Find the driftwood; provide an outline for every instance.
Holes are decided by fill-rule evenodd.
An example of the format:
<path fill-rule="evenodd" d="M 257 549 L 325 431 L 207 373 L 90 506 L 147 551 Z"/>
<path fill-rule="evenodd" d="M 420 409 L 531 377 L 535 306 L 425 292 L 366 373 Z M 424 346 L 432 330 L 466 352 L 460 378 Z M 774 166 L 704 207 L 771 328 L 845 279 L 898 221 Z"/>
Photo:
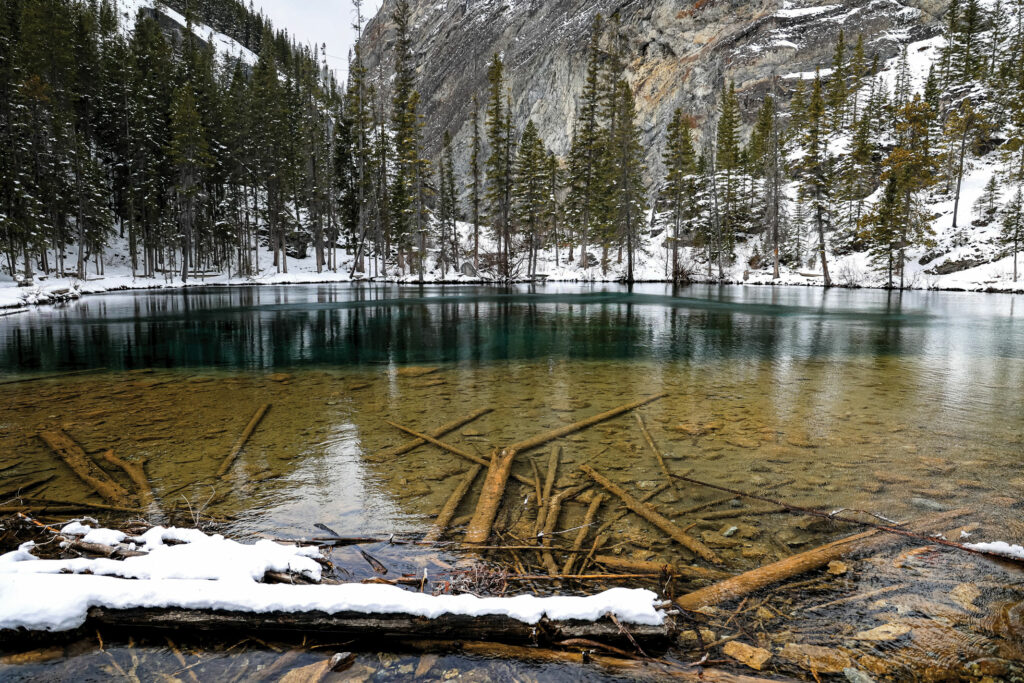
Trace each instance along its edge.
<path fill-rule="evenodd" d="M 683 609 L 694 610 L 742 597 L 768 586 L 821 567 L 854 551 L 876 550 L 895 541 L 892 536 L 883 536 L 881 530 L 874 529 L 858 533 L 744 573 L 682 596 L 675 601 Z M 926 531 L 944 523 L 970 514 L 970 510 L 958 509 L 932 516 L 914 523 L 910 528 Z"/>
<path fill-rule="evenodd" d="M 572 552 L 575 553 L 581 550 L 591 527 L 594 523 L 598 512 L 605 498 L 604 494 L 595 494 L 592 498 L 582 524 L 578 531 L 572 547 Z M 569 574 L 577 558 L 574 554 L 570 554 L 565 561 L 562 572 L 564 574 Z"/>
<path fill-rule="evenodd" d="M 551 537 L 556 528 L 562 505 L 564 501 L 577 495 L 590 485 L 586 484 L 565 489 L 554 496 L 550 498 L 544 527 L 542 531 L 541 543 L 545 549 L 542 554 L 542 560 L 550 575 L 557 575 L 559 571 L 552 555 L 547 549 L 551 548 Z"/>
<path fill-rule="evenodd" d="M 165 608 L 138 608 L 121 610 L 93 607 L 88 610 L 87 626 L 124 626 L 134 629 L 186 629 L 232 631 L 292 631 L 326 633 L 377 640 L 387 638 L 463 639 L 473 640 L 486 639 L 508 642 L 533 642 L 537 640 L 560 640 L 566 638 L 596 638 L 622 641 L 620 629 L 608 618 L 591 621 L 553 621 L 544 619 L 533 625 L 502 615 L 484 615 L 476 617 L 446 614 L 432 619 L 404 614 L 370 614 L 351 612 L 328 614 L 323 612 L 253 613 L 212 610 Z M 671 636 L 671 625 L 666 623 L 658 626 L 628 625 L 630 633 L 637 639 L 660 641 Z"/>
<path fill-rule="evenodd" d="M 629 403 L 579 421 L 512 444 L 502 449 L 496 449 L 491 459 L 479 501 L 466 533 L 465 540 L 469 543 L 484 543 L 490 535 L 493 523 L 505 491 L 506 486 L 516 455 L 554 440 L 600 423 L 663 397 L 667 393 L 660 393 L 655 395 Z"/>
<path fill-rule="evenodd" d="M 263 404 L 258 408 L 238 439 L 236 441 L 231 451 L 221 465 L 216 474 L 217 477 L 224 477 L 228 472 L 248 440 L 266 413 L 271 408 L 270 404 Z"/>
<path fill-rule="evenodd" d="M 700 541 L 685 533 L 684 530 L 662 515 L 651 505 L 641 502 L 626 491 L 597 472 L 588 465 L 582 465 L 580 469 L 611 493 L 621 499 L 628 508 L 660 529 L 677 542 L 706 560 L 717 564 L 721 564 L 721 559 L 709 548 Z"/>
<path fill-rule="evenodd" d="M 117 512 L 142 512 L 140 508 L 93 503 L 44 498 L 31 496 L 19 498 L 25 506 L 44 506 L 48 508 L 58 507 L 79 510 L 97 510 Z"/>
<path fill-rule="evenodd" d="M 444 450 L 485 467 L 489 467 L 490 463 L 487 459 L 470 452 L 464 450 L 423 433 L 411 429 L 391 421 L 385 420 L 386 423 L 402 431 L 415 436 L 424 442 L 433 444 Z M 513 478 L 530 487 L 534 487 L 535 482 L 528 478 L 517 474 L 512 474 Z"/>
<path fill-rule="evenodd" d="M 438 541 L 448 526 L 455 514 L 456 510 L 482 469 L 482 465 L 476 464 L 469 470 L 448 499 L 439 514 L 432 529 L 426 535 L 423 540 L 430 543 Z"/>
<path fill-rule="evenodd" d="M 40 437 L 49 447 L 55 453 L 69 466 L 78 477 L 98 494 L 111 504 L 123 506 L 133 502 L 132 497 L 128 491 L 114 480 L 110 475 L 96 464 L 74 440 L 61 430 L 48 430 L 40 433 Z"/>
<path fill-rule="evenodd" d="M 609 555 L 596 555 L 593 561 L 609 568 L 638 573 L 659 574 L 670 576 L 678 576 L 693 579 L 705 579 L 718 580 L 731 578 L 733 574 L 714 569 L 684 565 L 674 565 L 669 563 L 635 560 Z"/>
<path fill-rule="evenodd" d="M 636 412 L 635 417 L 642 435 L 649 448 L 655 456 L 658 462 L 660 468 L 667 480 L 672 481 L 671 476 L 663 456 L 661 452 L 658 448 L 648 430 L 642 416 Z"/>
<path fill-rule="evenodd" d="M 106 461 L 122 469 L 136 486 L 140 500 L 143 506 L 151 504 L 154 500 L 154 495 L 149 483 L 148 477 L 145 473 L 144 467 L 146 460 L 142 459 L 137 462 L 132 462 L 126 461 L 114 455 L 113 450 L 107 450 L 101 455 Z"/>
<path fill-rule="evenodd" d="M 467 424 L 492 411 L 492 408 L 483 408 L 474 411 L 462 418 L 447 423 L 427 433 L 430 437 L 439 438 L 452 431 Z M 413 450 L 427 443 L 425 439 L 418 437 L 406 443 L 380 451 L 373 456 L 374 459 L 383 459 L 398 456 Z"/>
<path fill-rule="evenodd" d="M 539 502 L 540 507 L 535 529 L 535 534 L 540 532 L 544 528 L 548 505 L 556 478 L 558 465 L 560 459 L 561 447 L 555 444 L 552 448 L 549 458 L 547 473 Z"/>

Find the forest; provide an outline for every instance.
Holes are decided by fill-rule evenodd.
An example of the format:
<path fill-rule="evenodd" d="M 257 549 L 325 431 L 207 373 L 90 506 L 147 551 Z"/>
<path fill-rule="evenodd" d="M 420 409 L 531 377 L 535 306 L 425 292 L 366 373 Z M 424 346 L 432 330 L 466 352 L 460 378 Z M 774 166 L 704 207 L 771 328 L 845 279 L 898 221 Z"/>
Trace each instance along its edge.
<path fill-rule="evenodd" d="M 173 278 L 223 271 L 243 278 L 257 273 L 260 249 L 273 252 L 273 268 L 286 273 L 289 259 L 314 254 L 317 272 L 350 267 L 352 276 L 379 277 L 470 269 L 501 281 L 533 276 L 541 250 L 555 250 L 555 261 L 607 273 L 610 263 L 626 263 L 624 278 L 633 281 L 633 263 L 651 248 L 671 252 L 672 280 L 715 279 L 737 258 L 736 243 L 755 243 L 750 267 L 816 267 L 830 286 L 829 255 L 867 250 L 890 287 L 904 287 L 903 269 L 912 248 L 930 245 L 935 217 L 929 200 L 954 197 L 953 226 L 998 225 L 1001 248 L 1016 258 L 1024 233 L 1024 5 L 958 0 L 946 14 L 948 42 L 921 89 L 915 90 L 905 49 L 890 84 L 878 54 L 869 54 L 861 37 L 839 36 L 832 61 L 810 79 L 774 79 L 751 126 L 744 123 L 734 83 L 723 83 L 715 116 L 702 122 L 681 109 L 665 124 L 664 177 L 650 178 L 644 163 L 634 101 L 615 17 L 595 18 L 589 37 L 587 77 L 578 102 L 571 152 L 562 159 L 548 150 L 533 123 L 515 121 L 499 55 L 487 67 L 488 89 L 474 99 L 468 168 L 456 170 L 450 135 L 434 160 L 425 154 L 408 2 L 399 2 L 392 17 L 394 74 L 370 73 L 355 42 L 345 84 L 336 83 L 320 47 L 302 47 L 236 0 L 172 3 L 186 23 L 183 32 L 161 24 L 159 12 L 143 6 L 136 17 L 121 17 L 110 0 L 10 0 L 0 16 L 0 108 L 0 237 L 5 271 L 23 280 L 39 273 L 85 277 L 90 269 L 102 274 L 104 253 L 116 245 L 128 254 L 133 276 Z M 959 207 L 962 178 L 974 159 L 996 153 L 1002 166 L 975 207 Z M 211 28 L 231 36 L 254 55 L 225 58 L 203 36 Z M 354 10 L 357 31 L 365 24 L 360 1 Z M 679 256 L 688 246 L 698 261 Z"/>

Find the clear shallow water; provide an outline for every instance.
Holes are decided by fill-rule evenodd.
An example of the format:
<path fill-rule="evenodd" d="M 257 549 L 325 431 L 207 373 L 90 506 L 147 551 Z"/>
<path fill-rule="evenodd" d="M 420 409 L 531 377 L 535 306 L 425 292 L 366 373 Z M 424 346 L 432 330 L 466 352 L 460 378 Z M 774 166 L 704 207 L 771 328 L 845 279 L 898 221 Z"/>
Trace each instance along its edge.
<path fill-rule="evenodd" d="M 669 396 L 640 410 L 671 471 L 821 509 L 854 508 L 906 520 L 954 507 L 970 507 L 978 539 L 1023 542 L 1024 468 L 1024 296 L 743 287 L 634 287 L 555 285 L 532 289 L 304 286 L 110 294 L 0 320 L 0 381 L 77 370 L 97 371 L 59 379 L 0 385 L 0 469 L 3 483 L 54 475 L 36 494 L 58 500 L 94 500 L 34 434 L 58 425 L 92 453 L 110 448 L 123 457 L 148 457 L 147 468 L 163 509 L 187 504 L 231 521 L 230 533 L 309 536 L 319 521 L 344 534 L 422 532 L 466 470 L 466 462 L 430 447 L 397 458 L 379 456 L 382 450 L 405 440 L 385 419 L 425 431 L 484 406 L 494 411 L 444 438 L 484 457 L 497 447 L 662 390 Z M 685 510 L 723 495 L 709 490 L 673 486 L 651 502 L 714 548 L 732 572 L 749 569 L 850 532 L 786 515 L 744 514 L 763 506 L 742 504 L 736 517 L 706 520 Z M 665 480 L 630 414 L 562 440 L 558 488 L 582 481 L 576 466 L 586 463 L 640 496 Z M 645 522 L 630 514 L 610 524 L 607 550 L 634 559 L 689 563 L 695 558 Z M 927 568 L 933 578 L 954 583 L 929 585 L 928 601 L 940 603 L 957 582 L 1008 580 L 998 568 L 960 564 L 945 555 Z M 535 515 L 529 488 L 513 482 L 498 524 L 505 538 L 530 539 Z M 397 572 L 418 572 L 455 558 L 382 545 L 368 549 Z M 254 410 L 263 402 L 273 405 L 225 483 L 212 476 Z M 896 607 L 856 605 L 840 612 L 846 623 L 873 625 Z M 354 550 L 337 550 L 332 558 L 358 579 L 373 573 Z M 849 589 L 897 580 L 889 569 L 859 570 Z M 567 530 L 582 522 L 586 501 L 567 504 L 558 527 Z M 532 477 L 531 459 L 545 472 L 548 450 L 521 455 L 515 472 Z M 458 514 L 472 512 L 476 494 L 471 492 Z M 738 540 L 721 534 L 733 524 L 742 527 Z M 611 520 L 617 508 L 606 503 L 601 521 Z M 977 602 L 1006 598 L 996 591 Z"/>

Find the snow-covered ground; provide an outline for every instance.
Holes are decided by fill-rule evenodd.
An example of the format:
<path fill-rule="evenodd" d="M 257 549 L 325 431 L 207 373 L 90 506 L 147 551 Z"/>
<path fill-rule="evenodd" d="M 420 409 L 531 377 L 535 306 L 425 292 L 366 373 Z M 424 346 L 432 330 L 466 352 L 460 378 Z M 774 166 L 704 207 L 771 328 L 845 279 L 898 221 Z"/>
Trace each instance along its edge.
<path fill-rule="evenodd" d="M 610 613 L 627 624 L 659 625 L 665 614 L 656 608 L 657 595 L 650 590 L 616 588 L 588 597 L 519 595 L 514 597 L 480 598 L 469 594 L 432 596 L 388 585 L 347 584 L 337 585 L 298 585 L 258 583 L 267 571 L 291 571 L 319 581 L 318 548 L 283 545 L 264 539 L 250 546 L 193 529 L 155 527 L 135 539 L 113 529 L 96 529 L 74 522 L 62 528 L 62 535 L 112 547 L 123 543 L 147 553 L 122 560 L 100 559 L 44 560 L 32 555 L 32 542 L 0 557 L 0 629 L 68 631 L 84 624 L 90 606 L 118 609 L 149 608 L 210 609 L 253 613 L 296 612 L 403 614 L 433 618 L 446 614 L 471 616 L 503 615 L 532 625 L 544 617 L 554 620 L 596 620 Z"/>

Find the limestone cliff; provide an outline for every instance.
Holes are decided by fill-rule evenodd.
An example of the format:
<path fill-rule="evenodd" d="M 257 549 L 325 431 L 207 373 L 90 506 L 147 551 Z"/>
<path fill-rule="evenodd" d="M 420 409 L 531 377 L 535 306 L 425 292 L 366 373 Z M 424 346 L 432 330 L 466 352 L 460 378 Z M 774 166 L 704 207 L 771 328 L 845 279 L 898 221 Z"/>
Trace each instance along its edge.
<path fill-rule="evenodd" d="M 718 92 L 726 80 L 735 79 L 745 120 L 750 123 L 775 73 L 780 77 L 830 66 L 835 42 L 841 28 L 852 46 L 859 34 L 864 36 L 868 56 L 877 53 L 882 59 L 896 56 L 901 44 L 936 32 L 946 0 L 907 0 L 913 7 L 894 0 L 850 0 L 829 4 L 780 2 L 773 0 L 699 0 L 695 3 L 672 0 L 411 0 L 422 109 L 427 121 L 425 141 L 428 154 L 435 156 L 445 129 L 454 137 L 457 165 L 465 165 L 467 125 L 473 94 L 485 98 L 486 64 L 496 51 L 504 56 L 515 122 L 520 129 L 532 118 L 548 146 L 561 156 L 569 150 L 577 103 L 585 73 L 585 55 L 590 27 L 595 14 L 617 18 L 617 34 L 627 56 L 627 77 L 637 97 L 638 114 L 652 178 L 661 174 L 660 155 L 665 125 L 676 107 L 683 107 L 701 125 L 714 114 Z M 387 0 L 366 29 L 366 55 L 369 68 L 385 84 L 389 77 L 395 0 Z M 780 97 L 785 102 L 796 78 L 779 78 Z"/>

